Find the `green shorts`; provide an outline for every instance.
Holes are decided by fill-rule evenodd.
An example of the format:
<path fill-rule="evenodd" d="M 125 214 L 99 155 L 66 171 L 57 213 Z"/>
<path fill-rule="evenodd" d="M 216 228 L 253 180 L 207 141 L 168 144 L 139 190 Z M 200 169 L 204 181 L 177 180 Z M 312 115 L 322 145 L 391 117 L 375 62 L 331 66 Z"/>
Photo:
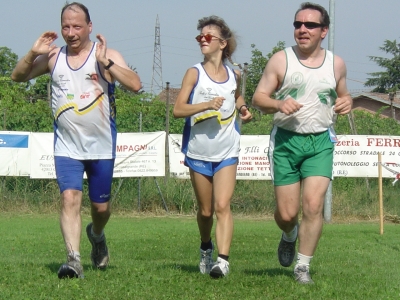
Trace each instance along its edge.
<path fill-rule="evenodd" d="M 297 182 L 307 177 L 314 176 L 323 176 L 332 179 L 334 143 L 331 142 L 328 131 L 314 134 L 301 134 L 285 130 L 275 126 L 272 131 L 270 137 L 270 141 L 268 155 L 271 167 L 271 177 L 275 186 L 289 185 Z"/>

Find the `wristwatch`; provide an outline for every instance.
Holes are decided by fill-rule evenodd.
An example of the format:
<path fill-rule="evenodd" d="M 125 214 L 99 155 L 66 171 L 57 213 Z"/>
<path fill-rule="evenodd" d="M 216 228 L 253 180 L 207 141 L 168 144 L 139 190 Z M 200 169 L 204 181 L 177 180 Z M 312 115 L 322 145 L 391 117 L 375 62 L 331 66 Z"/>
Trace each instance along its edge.
<path fill-rule="evenodd" d="M 109 63 L 106 67 L 105 65 L 104 68 L 105 70 L 109 70 L 109 69 L 113 64 L 114 66 L 114 62 L 110 59 L 108 59 Z"/>

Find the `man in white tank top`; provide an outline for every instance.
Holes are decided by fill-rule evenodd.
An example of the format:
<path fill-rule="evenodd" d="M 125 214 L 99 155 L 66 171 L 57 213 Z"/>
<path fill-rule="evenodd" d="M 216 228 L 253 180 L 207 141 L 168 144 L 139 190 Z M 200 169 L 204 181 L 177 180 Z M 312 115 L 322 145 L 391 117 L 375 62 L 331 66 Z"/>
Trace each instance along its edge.
<path fill-rule="evenodd" d="M 76 2 L 66 3 L 61 12 L 61 33 L 67 45 L 58 49 L 53 43 L 58 37 L 55 31 L 44 32 L 34 44 L 30 50 L 17 64 L 11 76 L 14 81 L 23 82 L 47 73 L 52 76 L 52 104 L 55 132 L 54 152 L 56 173 L 61 195 L 61 207 L 60 225 L 67 251 L 67 262 L 61 266 L 58 272 L 58 278 L 83 278 L 83 269 L 80 260 L 81 211 L 83 173 L 87 174 L 91 204 L 92 222 L 85 228 L 92 247 L 91 260 L 96 268 L 104 269 L 108 264 L 109 259 L 104 230 L 110 216 L 110 195 L 115 155 L 116 139 L 114 89 L 116 80 L 130 91 L 137 91 L 142 87 L 138 75 L 129 68 L 119 52 L 107 48 L 106 39 L 101 35 L 97 34 L 98 43 L 91 41 L 92 24 L 88 10 L 83 4 Z"/>
<path fill-rule="evenodd" d="M 287 267 L 291 265 L 295 256 L 297 235 L 299 240 L 297 260 L 294 270 L 295 279 L 300 283 L 305 284 L 313 283 L 309 273 L 309 265 L 318 243 L 322 231 L 323 221 L 322 213 L 325 194 L 331 179 L 335 136 L 332 126 L 334 114 L 345 115 L 351 111 L 352 101 L 346 86 L 346 66 L 342 59 L 321 47 L 322 41 L 328 33 L 330 21 L 327 11 L 320 5 L 307 2 L 302 4 L 296 13 L 294 23 L 294 37 L 297 45 L 281 51 L 273 55 L 267 65 L 253 97 L 253 105 L 265 113 L 274 114 L 274 127 L 271 133 L 270 141 L 269 156 L 276 199 L 275 221 L 282 231 L 282 235 L 278 250 L 278 258 L 281 265 Z M 298 215 L 301 201 L 303 210 L 301 225 L 298 224 Z M 271 97 L 276 92 L 276 99 Z"/>

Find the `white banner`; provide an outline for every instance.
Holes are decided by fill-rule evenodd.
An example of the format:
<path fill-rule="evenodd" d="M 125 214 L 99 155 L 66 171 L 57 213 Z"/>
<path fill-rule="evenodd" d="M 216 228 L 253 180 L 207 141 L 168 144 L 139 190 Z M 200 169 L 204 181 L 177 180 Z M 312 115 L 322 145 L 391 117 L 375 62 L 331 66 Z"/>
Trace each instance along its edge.
<path fill-rule="evenodd" d="M 378 136 L 356 135 L 340 135 L 335 146 L 333 175 L 336 177 L 378 177 L 378 154 L 380 151 L 382 158 L 382 164 L 397 172 L 400 172 L 400 137 L 396 136 Z M 395 174 L 382 167 L 382 177 L 387 178 L 394 178 Z"/>
<path fill-rule="evenodd" d="M 166 134 L 163 130 L 159 132 L 143 133 L 119 133 L 117 137 L 117 151 L 114 172 L 114 177 L 138 177 L 142 176 L 146 177 L 165 176 L 165 138 Z"/>
<path fill-rule="evenodd" d="M 30 159 L 29 150 L 29 132 L 20 132 L 0 131 L 0 176 L 29 176 L 30 172 L 29 163 Z"/>
<path fill-rule="evenodd" d="M 30 138 L 31 136 L 30 147 L 31 154 L 30 169 L 30 178 L 51 179 L 56 178 L 54 163 L 53 149 L 54 137 L 54 133 L 44 133 L 32 132 Z"/>
<path fill-rule="evenodd" d="M 400 137 L 393 136 L 339 135 L 334 154 L 333 177 L 378 177 L 378 152 L 382 154 L 382 162 L 388 169 L 382 167 L 382 177 L 387 178 L 395 178 L 395 174 L 389 170 L 400 172 Z M 0 132 L 0 176 L 29 176 L 33 178 L 55 178 L 53 151 L 53 133 Z M 114 171 L 114 177 L 165 176 L 165 131 L 149 133 L 118 133 L 117 138 L 117 152 L 116 165 Z M 270 180 L 270 166 L 267 156 L 269 140 L 269 135 L 242 135 L 241 140 L 241 146 L 237 176 L 238 180 Z M 189 169 L 183 165 L 184 156 L 181 152 L 181 134 L 170 134 L 168 141 L 169 149 L 169 160 L 171 177 L 189 179 Z"/>
<path fill-rule="evenodd" d="M 169 148 L 169 162 L 170 176 L 175 178 L 186 179 L 190 178 L 189 171 L 188 167 L 184 166 L 184 156 L 181 151 L 182 139 L 182 134 L 169 134 L 168 142 Z"/>
<path fill-rule="evenodd" d="M 378 177 L 378 152 L 381 152 L 382 158 L 382 163 L 393 171 L 400 172 L 400 137 L 394 136 L 388 136 L 338 135 L 338 142 L 335 146 L 333 169 L 333 177 Z M 241 147 L 237 175 L 237 179 L 248 180 L 271 180 L 270 167 L 267 155 L 269 143 L 269 135 L 260 135 L 256 136 L 248 135 L 241 135 Z M 180 151 L 181 139 L 181 135 L 175 134 L 171 134 L 169 144 L 171 176 L 177 178 L 188 179 L 189 175 L 188 168 L 183 165 L 184 156 Z M 382 167 L 382 177 L 387 178 L 395 178 L 395 174 Z"/>
<path fill-rule="evenodd" d="M 114 177 L 138 177 L 143 176 L 147 177 L 160 176 L 165 176 L 165 131 L 146 133 L 117 133 L 117 148 L 115 165 L 114 170 Z M 54 164 L 53 149 L 54 133 L 31 133 L 31 142 L 30 146 L 31 154 L 31 169 L 30 178 L 56 178 Z"/>
<path fill-rule="evenodd" d="M 241 147 L 239 157 L 239 163 L 237 169 L 237 179 L 242 180 L 271 180 L 270 171 L 270 167 L 267 155 L 269 142 L 269 135 L 242 135 L 240 142 Z M 182 135 L 178 134 L 169 134 L 169 149 L 170 171 L 171 178 L 172 177 L 183 179 L 189 179 L 189 168 L 183 165 L 184 156 L 181 151 Z"/>

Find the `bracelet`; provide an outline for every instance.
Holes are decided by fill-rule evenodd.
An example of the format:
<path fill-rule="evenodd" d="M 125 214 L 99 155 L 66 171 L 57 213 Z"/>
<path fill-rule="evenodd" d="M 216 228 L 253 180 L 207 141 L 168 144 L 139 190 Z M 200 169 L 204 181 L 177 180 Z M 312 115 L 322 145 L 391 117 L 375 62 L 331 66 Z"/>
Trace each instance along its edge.
<path fill-rule="evenodd" d="M 243 105 L 242 104 L 238 110 L 239 114 L 241 114 L 241 109 L 244 107 L 246 107 L 247 111 L 249 107 L 247 106 L 249 105 L 244 104 Z"/>
<path fill-rule="evenodd" d="M 27 61 L 25 55 L 23 59 L 25 62 L 25 63 L 30 64 L 34 63 L 32 62 L 34 61 L 31 62 Z"/>

